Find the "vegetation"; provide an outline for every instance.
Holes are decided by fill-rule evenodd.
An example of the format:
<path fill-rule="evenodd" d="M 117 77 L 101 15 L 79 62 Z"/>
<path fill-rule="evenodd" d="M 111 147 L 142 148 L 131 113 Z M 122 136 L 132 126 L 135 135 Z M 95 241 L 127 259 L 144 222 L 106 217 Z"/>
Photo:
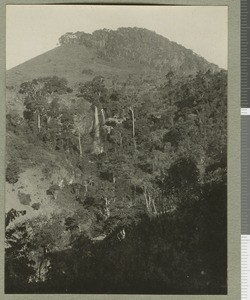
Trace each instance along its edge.
<path fill-rule="evenodd" d="M 10 135 L 16 137 L 9 150 L 9 161 L 5 179 L 13 185 L 19 181 L 18 174 L 28 165 L 23 157 L 13 163 L 15 154 L 23 152 L 18 150 L 21 145 L 37 145 L 37 157 L 32 158 L 38 166 L 38 158 L 44 151 L 61 158 L 65 165 L 69 164 L 74 171 L 73 179 L 66 182 L 60 180 L 44 191 L 54 204 L 61 205 L 64 198 L 69 204 L 69 212 L 62 209 L 52 214 L 50 218 L 40 215 L 32 219 L 26 218 L 18 221 L 20 214 L 14 213 L 6 215 L 6 293 L 89 293 L 142 294 L 227 294 L 227 87 L 227 72 L 208 67 L 201 57 L 194 64 L 200 71 L 187 74 L 179 71 L 181 67 L 186 68 L 185 64 L 168 67 L 171 71 L 160 73 L 156 78 L 154 73 L 145 74 L 137 73 L 111 81 L 100 75 L 74 86 L 69 86 L 67 80 L 57 77 L 42 77 L 22 83 L 19 90 L 24 106 L 23 116 L 16 117 L 10 112 L 7 122 L 7 128 Z M 140 52 L 142 63 L 156 66 L 156 60 L 162 61 L 169 41 L 146 30 L 120 28 L 117 32 L 101 30 L 89 35 L 83 33 L 67 34 L 59 39 L 61 44 L 78 43 L 95 48 L 101 57 L 109 59 L 112 52 L 115 60 L 124 57 L 137 60 Z M 146 62 L 146 51 L 157 45 L 162 50 L 157 59 L 155 50 L 151 62 Z M 41 211 L 40 203 L 32 203 L 33 210 Z M 145 39 L 151 48 L 138 48 Z M 178 55 L 182 48 L 177 44 L 173 49 Z M 66 103 L 64 96 L 72 97 Z M 44 174 L 49 178 L 49 169 Z"/>
<path fill-rule="evenodd" d="M 103 29 L 94 31 L 91 35 L 84 32 L 78 32 L 74 33 L 70 32 L 65 34 L 59 38 L 59 42 L 61 45 L 72 44 L 84 45 L 89 48 L 94 48 L 97 52 L 99 57 L 103 58 L 111 62 L 118 59 L 125 58 L 154 68 L 161 72 L 169 68 L 176 72 L 192 72 L 192 70 L 197 69 L 204 71 L 211 67 L 215 70 L 216 66 L 210 64 L 191 50 L 187 50 L 182 46 L 170 41 L 162 36 L 146 29 L 134 27 L 135 28 L 119 28 L 116 30 Z"/>
<path fill-rule="evenodd" d="M 14 161 L 10 162 L 7 166 L 6 171 L 6 181 L 12 184 L 16 183 L 18 181 L 20 169 L 16 161 Z"/>

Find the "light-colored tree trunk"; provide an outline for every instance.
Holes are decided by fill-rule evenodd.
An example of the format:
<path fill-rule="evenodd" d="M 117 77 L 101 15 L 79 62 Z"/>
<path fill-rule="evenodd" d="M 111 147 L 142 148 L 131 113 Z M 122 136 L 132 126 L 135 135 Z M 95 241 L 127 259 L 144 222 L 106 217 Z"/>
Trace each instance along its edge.
<path fill-rule="evenodd" d="M 41 128 L 41 118 L 40 113 L 38 113 L 37 120 L 38 131 L 40 132 Z"/>
<path fill-rule="evenodd" d="M 95 106 L 95 126 L 94 124 L 95 128 L 95 136 L 97 140 L 98 138 L 99 140 L 100 136 L 99 121 L 98 110 L 97 106 Z"/>
<path fill-rule="evenodd" d="M 134 145 L 135 151 L 137 147 L 135 137 L 135 119 L 134 112 L 134 108 L 130 107 L 129 109 L 130 109 L 132 117 L 132 134 Z"/>
<path fill-rule="evenodd" d="M 155 214 L 157 214 L 157 211 L 154 199 L 152 199 L 152 203 L 153 209 Z"/>
<path fill-rule="evenodd" d="M 148 213 L 150 210 L 150 205 L 147 193 L 147 190 L 145 186 L 144 187 L 144 195 L 146 206 Z"/>
<path fill-rule="evenodd" d="M 152 213 L 157 214 L 157 209 L 155 203 L 154 198 L 152 198 L 148 191 L 146 187 L 144 185 L 144 196 L 146 204 L 146 206 L 148 213 Z"/>
<path fill-rule="evenodd" d="M 79 131 L 78 134 L 78 139 L 79 145 L 80 157 L 82 157 L 82 150 L 81 139 L 81 135 Z"/>
<path fill-rule="evenodd" d="M 199 171 L 201 180 L 203 182 L 204 177 L 206 168 L 206 164 L 205 153 L 204 149 L 201 150 L 203 150 L 201 154 L 200 153 L 200 157 L 197 167 Z"/>
<path fill-rule="evenodd" d="M 100 125 L 99 121 L 98 110 L 97 106 L 95 106 L 94 119 L 94 149 L 94 153 L 99 154 L 103 152 L 103 149 L 101 145 L 100 136 Z"/>
<path fill-rule="evenodd" d="M 131 106 L 130 109 L 132 117 L 132 135 L 134 139 L 135 136 L 135 123 L 134 110 Z"/>
<path fill-rule="evenodd" d="M 85 193 L 84 192 L 85 197 L 88 191 L 88 185 L 89 185 L 87 181 L 84 181 Z"/>
<path fill-rule="evenodd" d="M 106 196 L 105 199 L 105 212 L 106 218 L 109 218 L 110 216 L 110 210 L 109 206 L 110 202 Z"/>
<path fill-rule="evenodd" d="M 101 110 L 103 122 L 104 125 L 106 123 L 105 112 L 102 108 Z"/>

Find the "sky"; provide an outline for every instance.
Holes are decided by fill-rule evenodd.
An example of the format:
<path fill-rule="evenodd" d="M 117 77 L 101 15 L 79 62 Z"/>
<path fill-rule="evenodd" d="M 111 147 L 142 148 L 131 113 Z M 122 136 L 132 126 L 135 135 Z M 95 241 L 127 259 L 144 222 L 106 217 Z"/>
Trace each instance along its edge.
<path fill-rule="evenodd" d="M 156 6 L 92 5 L 7 5 L 6 20 L 6 66 L 7 70 L 32 58 L 58 46 L 58 40 L 60 36 L 67 32 L 83 31 L 87 33 L 91 33 L 95 30 L 105 28 L 114 30 L 120 27 L 141 27 L 154 31 L 183 46 L 192 50 L 209 61 L 218 65 L 223 68 L 227 69 L 228 27 L 228 11 L 226 6 Z"/>

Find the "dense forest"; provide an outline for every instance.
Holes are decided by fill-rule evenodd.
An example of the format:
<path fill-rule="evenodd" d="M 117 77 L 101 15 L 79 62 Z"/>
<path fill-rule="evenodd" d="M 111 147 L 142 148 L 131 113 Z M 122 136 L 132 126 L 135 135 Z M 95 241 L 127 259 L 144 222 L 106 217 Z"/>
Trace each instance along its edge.
<path fill-rule="evenodd" d="M 208 62 L 202 57 L 198 55 L 191 50 L 185 48 L 177 43 L 170 41 L 166 38 L 149 30 L 135 27 L 131 28 L 125 28 L 123 27 L 116 30 L 103 29 L 95 31 L 91 34 L 83 32 L 70 32 L 63 35 L 59 38 L 60 45 L 74 44 L 83 45 L 96 51 L 99 57 L 106 59 L 110 62 L 125 59 L 151 67 L 155 68 L 160 72 L 170 68 L 174 71 L 181 72 L 197 70 L 204 71 L 208 69 L 218 70 L 217 66 Z"/>
<path fill-rule="evenodd" d="M 85 69 L 92 76 L 90 80 L 71 85 L 66 78 L 54 76 L 40 77 L 21 83 L 15 91 L 15 98 L 23 104 L 21 113 L 13 106 L 7 111 L 7 154 L 6 181 L 11 193 L 15 191 L 21 204 L 20 209 L 13 208 L 6 212 L 5 288 L 7 293 L 80 293 L 151 294 L 227 294 L 227 72 L 205 64 L 203 58 L 198 58 L 196 67 L 203 64 L 200 70 L 192 74 L 183 72 L 180 65 L 165 55 L 166 49 L 163 38 L 147 30 L 137 31 L 123 28 L 117 31 L 101 30 L 89 35 L 83 33 L 63 35 L 59 43 L 86 43 L 106 59 L 141 59 L 141 63 L 158 68 L 157 59 L 162 67 L 157 76 L 152 73 L 134 73 L 111 80 Z M 29 186 L 35 179 L 40 182 L 34 187 L 43 200 L 25 192 L 28 172 L 31 172 Z M 159 57 L 153 56 L 151 61 L 145 58 L 149 56 L 152 49 L 137 45 L 141 38 L 153 47 L 162 48 Z M 176 44 L 177 61 L 182 48 Z M 163 56 L 169 70 L 164 72 Z"/>

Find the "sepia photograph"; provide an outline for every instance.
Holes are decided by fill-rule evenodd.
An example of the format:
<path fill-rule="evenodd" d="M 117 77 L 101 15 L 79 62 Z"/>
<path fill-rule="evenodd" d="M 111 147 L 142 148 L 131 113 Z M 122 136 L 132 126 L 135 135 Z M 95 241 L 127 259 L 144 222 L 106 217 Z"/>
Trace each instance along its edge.
<path fill-rule="evenodd" d="M 227 155 L 228 85 L 228 6 L 84 5 L 6 5 L 6 91 L 5 254 L 5 294 L 100 294 L 153 295 L 228 295 Z"/>

